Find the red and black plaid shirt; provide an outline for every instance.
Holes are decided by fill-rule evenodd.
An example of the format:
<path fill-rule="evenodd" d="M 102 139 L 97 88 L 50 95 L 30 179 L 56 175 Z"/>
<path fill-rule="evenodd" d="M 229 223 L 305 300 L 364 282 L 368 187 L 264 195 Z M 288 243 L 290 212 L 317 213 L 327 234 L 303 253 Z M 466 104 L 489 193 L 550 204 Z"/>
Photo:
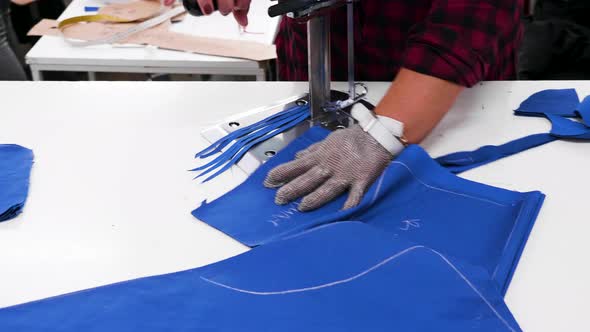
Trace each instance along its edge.
<path fill-rule="evenodd" d="M 355 4 L 355 76 L 360 81 L 392 81 L 401 67 L 470 87 L 481 80 L 495 80 L 514 79 L 516 71 L 515 65 L 516 49 L 522 36 L 521 17 L 524 0 L 362 0 Z M 276 40 L 280 80 L 307 80 L 307 36 L 306 25 L 284 17 Z M 342 7 L 331 13 L 332 53 L 332 80 L 347 80 L 346 8 Z"/>

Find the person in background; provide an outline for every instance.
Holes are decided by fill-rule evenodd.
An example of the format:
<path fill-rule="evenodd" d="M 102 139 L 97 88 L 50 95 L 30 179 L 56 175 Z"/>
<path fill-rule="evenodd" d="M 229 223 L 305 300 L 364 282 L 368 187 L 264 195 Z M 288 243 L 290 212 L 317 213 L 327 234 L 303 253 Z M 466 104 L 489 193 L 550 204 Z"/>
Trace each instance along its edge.
<path fill-rule="evenodd" d="M 57 19 L 65 9 L 65 6 L 63 0 L 44 0 L 40 1 L 34 0 L 11 0 L 11 16 L 15 35 L 20 43 L 26 45 L 31 45 L 37 42 L 40 37 L 36 36 L 28 36 L 27 33 L 32 27 L 42 19 Z"/>
<path fill-rule="evenodd" d="M 361 0 L 355 4 L 355 77 L 361 81 L 392 81 L 390 88 L 375 109 L 379 122 L 390 131 L 389 141 L 381 139 L 357 125 L 331 133 L 325 140 L 299 153 L 295 160 L 277 167 L 270 172 L 264 184 L 268 187 L 280 187 L 276 195 L 276 204 L 286 204 L 303 197 L 297 208 L 302 211 L 314 210 L 348 191 L 345 209 L 359 204 L 365 192 L 406 144 L 421 142 L 449 110 L 462 90 L 484 80 L 499 80 L 514 79 L 516 74 L 516 51 L 522 35 L 521 18 L 524 0 Z M 308 80 L 306 26 L 286 17 L 282 20 L 276 40 L 279 76 L 281 80 Z M 344 81 L 347 77 L 346 40 L 346 9 L 344 7 L 331 12 L 332 79 Z M 250 0 L 217 0 L 218 10 L 224 15 L 232 14 L 240 25 L 247 25 Z M 195 0 L 206 15 L 213 12 L 213 0 Z"/>
<path fill-rule="evenodd" d="M 26 75 L 21 64 L 18 60 L 14 52 L 13 48 L 16 44 L 16 41 L 12 27 L 10 16 L 10 0 L 0 0 L 0 80 L 26 80 Z"/>

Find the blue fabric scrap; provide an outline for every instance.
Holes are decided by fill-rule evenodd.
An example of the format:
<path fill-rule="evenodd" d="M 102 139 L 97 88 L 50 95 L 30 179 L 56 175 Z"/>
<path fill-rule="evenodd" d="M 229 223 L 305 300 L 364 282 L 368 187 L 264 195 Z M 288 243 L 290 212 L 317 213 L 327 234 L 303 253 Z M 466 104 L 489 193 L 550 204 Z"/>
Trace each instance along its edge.
<path fill-rule="evenodd" d="M 590 96 L 587 96 L 578 107 L 575 112 L 577 117 L 581 118 L 584 124 L 588 127 L 590 127 Z"/>
<path fill-rule="evenodd" d="M 12 144 L 2 144 L 0 147 L 0 222 L 14 218 L 21 213 L 27 197 L 29 185 L 29 178 L 33 160 L 33 152 L 30 150 L 21 146 Z"/>
<path fill-rule="evenodd" d="M 558 137 L 545 133 L 535 134 L 523 137 L 498 146 L 488 145 L 481 147 L 473 151 L 466 151 L 453 153 L 436 158 L 437 162 L 451 172 L 457 174 L 492 162 L 518 153 L 559 139 Z"/>
<path fill-rule="evenodd" d="M 526 116 L 541 116 L 548 114 L 570 117 L 576 116 L 576 109 L 580 103 L 578 96 L 575 89 L 550 89 L 540 91 L 532 95 L 520 104 L 520 106 L 513 112 L 517 115 Z"/>
<path fill-rule="evenodd" d="M 525 116 L 545 117 L 551 122 L 552 126 L 550 133 L 535 134 L 520 138 L 498 146 L 488 145 L 472 151 L 457 152 L 436 158 L 439 163 L 450 171 L 456 174 L 478 167 L 497 160 L 559 139 L 590 140 L 590 98 L 586 97 L 580 104 L 576 91 L 572 89 L 564 89 L 562 90 L 545 90 L 535 93 L 521 103 L 518 109 L 514 111 L 516 115 Z M 567 118 L 579 118 L 582 122 L 578 122 Z"/>
<path fill-rule="evenodd" d="M 590 128 L 584 124 L 564 117 L 549 114 L 545 116 L 550 120 L 552 124 L 551 135 L 561 138 L 570 139 L 575 139 L 586 140 L 590 139 Z"/>

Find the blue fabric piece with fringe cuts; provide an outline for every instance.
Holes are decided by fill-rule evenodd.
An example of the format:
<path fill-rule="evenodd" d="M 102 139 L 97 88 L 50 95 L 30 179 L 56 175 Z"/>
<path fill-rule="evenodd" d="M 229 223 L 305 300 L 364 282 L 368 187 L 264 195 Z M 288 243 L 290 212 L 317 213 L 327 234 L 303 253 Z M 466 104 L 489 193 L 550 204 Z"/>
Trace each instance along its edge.
<path fill-rule="evenodd" d="M 215 331 L 310 331 L 438 331 L 442 332 L 483 331 L 522 331 L 484 269 L 466 264 L 433 249 L 403 241 L 363 223 L 345 222 L 316 228 L 281 241 L 267 244 L 235 257 L 205 267 L 169 274 L 133 280 L 6 308 L 0 310 L 0 331 L 112 332 Z"/>
<path fill-rule="evenodd" d="M 19 145 L 9 144 L 2 144 L 0 147 L 0 222 L 12 219 L 22 212 L 28 193 L 30 172 L 33 164 L 33 155 L 32 151 Z"/>
<path fill-rule="evenodd" d="M 540 192 L 521 193 L 492 187 L 455 177 L 451 173 L 459 173 L 561 138 L 576 139 L 590 139 L 590 130 L 585 124 L 590 117 L 590 98 L 580 102 L 575 89 L 541 91 L 530 96 L 515 111 L 516 115 L 545 117 L 553 123 L 551 132 L 532 135 L 497 146 L 488 145 L 473 151 L 459 152 L 437 158 L 435 163 L 419 146 L 410 146 L 394 161 L 368 191 L 360 205 L 350 210 L 341 211 L 344 195 L 316 211 L 300 213 L 295 202 L 287 206 L 274 205 L 275 189 L 265 188 L 261 185 L 269 170 L 292 159 L 295 153 L 326 137 L 328 132 L 320 128 L 313 128 L 256 171 L 245 183 L 212 203 L 205 202 L 192 213 L 195 217 L 215 227 L 248 246 L 261 245 L 319 225 L 345 220 L 358 220 L 375 226 L 389 233 L 433 248 L 486 268 L 502 291 L 506 291 L 521 253 L 544 197 Z M 581 122 L 566 118 L 581 118 Z"/>

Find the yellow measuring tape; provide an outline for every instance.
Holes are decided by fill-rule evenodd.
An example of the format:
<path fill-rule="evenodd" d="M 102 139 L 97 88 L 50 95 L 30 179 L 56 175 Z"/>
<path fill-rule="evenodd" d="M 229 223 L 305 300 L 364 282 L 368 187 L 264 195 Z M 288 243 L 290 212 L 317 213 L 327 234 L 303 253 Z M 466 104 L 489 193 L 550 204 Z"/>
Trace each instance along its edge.
<path fill-rule="evenodd" d="M 124 18 L 103 14 L 96 14 L 94 15 L 89 15 L 77 16 L 69 18 L 59 22 L 57 27 L 62 31 L 69 26 L 80 23 L 93 22 L 119 23 L 130 23 L 147 19 L 147 18 L 131 20 Z"/>
<path fill-rule="evenodd" d="M 86 15 L 69 18 L 59 22 L 57 27 L 66 41 L 73 46 L 86 46 L 115 43 L 136 33 L 146 30 L 162 23 L 185 12 L 184 6 L 178 6 L 168 10 L 162 9 L 156 13 L 148 17 L 130 19 L 104 14 Z M 64 35 L 64 30 L 70 26 L 81 23 L 87 23 L 90 22 L 117 23 L 133 23 L 138 22 L 140 23 L 126 30 L 101 39 L 86 41 L 75 41 L 68 38 Z"/>

